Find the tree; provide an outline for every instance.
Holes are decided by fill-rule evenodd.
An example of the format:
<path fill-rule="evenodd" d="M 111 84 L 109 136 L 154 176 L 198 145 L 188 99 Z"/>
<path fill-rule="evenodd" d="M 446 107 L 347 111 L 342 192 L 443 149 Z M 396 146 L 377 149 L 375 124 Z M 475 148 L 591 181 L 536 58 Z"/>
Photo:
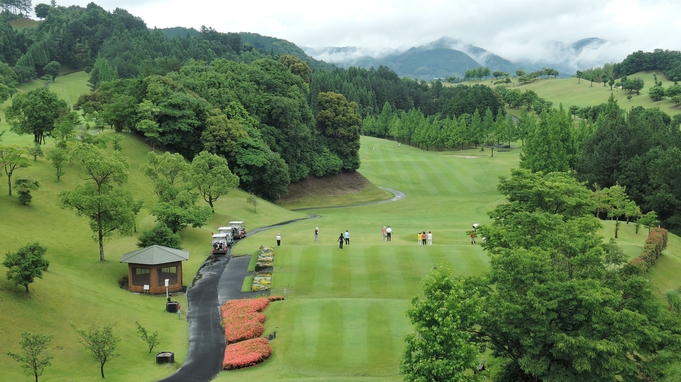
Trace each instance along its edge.
<path fill-rule="evenodd" d="M 611 380 L 615 375 L 624 380 L 637 380 L 643 375 L 660 380 L 665 367 L 676 362 L 681 337 L 678 326 L 660 306 L 647 279 L 635 266 L 627 264 L 625 255 L 613 243 L 605 243 L 598 233 L 600 224 L 593 215 L 594 205 L 589 198 L 590 191 L 567 173 L 533 174 L 525 170 L 512 170 L 512 178 L 500 180 L 499 191 L 508 197 L 509 203 L 497 206 L 490 214 L 493 224 L 479 228 L 482 236 L 489 238 L 483 246 L 490 254 L 489 288 L 481 291 L 484 303 L 478 339 L 488 343 L 494 356 L 509 360 L 501 374 L 516 374 L 515 381 L 594 381 Z"/>
<path fill-rule="evenodd" d="M 105 261 L 103 244 L 105 239 L 117 231 L 122 235 L 131 235 L 134 222 L 134 215 L 132 211 L 134 201 L 130 192 L 115 187 L 116 184 L 121 185 L 128 179 L 128 162 L 117 150 L 110 156 L 106 156 L 95 146 L 88 144 L 80 144 L 72 150 L 71 157 L 80 164 L 83 173 L 82 177 L 88 181 L 84 184 L 78 185 L 73 191 L 61 191 L 59 195 L 59 204 L 61 208 L 74 210 L 76 215 L 85 217 L 89 219 L 91 229 L 94 233 L 93 239 L 98 242 L 99 246 L 100 261 Z"/>
<path fill-rule="evenodd" d="M 520 167 L 529 169 L 534 172 L 541 171 L 546 173 L 557 171 L 568 171 L 575 156 L 574 140 L 572 136 L 573 127 L 572 122 L 569 116 L 562 108 L 546 112 L 541 115 L 539 121 L 534 130 L 528 134 L 527 144 L 521 154 L 521 158 Z"/>
<path fill-rule="evenodd" d="M 50 92 L 45 86 L 25 93 L 18 94 L 14 97 L 11 105 L 5 109 L 6 120 L 11 126 L 10 130 L 20 135 L 27 134 L 33 134 L 34 138 L 34 143 L 39 144 L 44 143 L 45 136 L 49 134 L 54 128 L 56 119 L 57 120 L 62 112 L 68 109 L 66 102 L 58 98 L 57 94 Z"/>
<path fill-rule="evenodd" d="M 223 157 L 203 151 L 192 160 L 191 169 L 192 184 L 196 187 L 203 198 L 209 205 L 214 214 L 214 202 L 218 200 L 220 196 L 227 194 L 229 190 L 237 187 L 239 183 L 239 178 L 230 171 L 227 160 Z"/>
<path fill-rule="evenodd" d="M 181 190 L 172 202 L 160 202 L 150 209 L 151 214 L 155 216 L 158 222 L 162 222 L 170 228 L 174 234 L 191 225 L 194 229 L 203 226 L 207 222 L 211 215 L 211 211 L 210 207 L 200 207 L 195 205 L 198 195 L 192 193 L 187 190 Z"/>
<path fill-rule="evenodd" d="M 162 222 L 158 222 L 151 230 L 146 231 L 140 235 L 137 243 L 137 247 L 144 248 L 154 245 L 159 245 L 172 248 L 181 249 L 182 244 L 179 234 L 175 233 L 166 225 Z"/>
<path fill-rule="evenodd" d="M 497 137 L 495 133 L 491 132 L 485 137 L 485 142 L 484 140 L 485 145 L 489 147 L 491 152 L 491 157 L 493 157 L 495 148 L 497 143 Z"/>
<path fill-rule="evenodd" d="M 576 76 L 578 79 L 578 83 L 580 83 L 581 79 L 582 75 L 583 77 L 583 72 L 578 70 L 576 72 Z"/>
<path fill-rule="evenodd" d="M 21 333 L 22 339 L 20 343 L 22 350 L 22 354 L 18 354 L 10 351 L 7 354 L 16 361 L 20 363 L 27 376 L 35 376 L 35 382 L 38 382 L 46 367 L 51 365 L 50 359 L 54 358 L 46 353 L 47 346 L 53 338 L 53 336 L 40 333 L 33 334 L 28 332 Z"/>
<path fill-rule="evenodd" d="M 34 144 L 34 146 L 28 149 L 28 154 L 32 156 L 33 156 L 34 161 L 37 161 L 38 156 L 39 157 L 44 157 L 44 152 L 43 154 L 42 148 L 40 144 Z"/>
<path fill-rule="evenodd" d="M 347 171 L 354 171 L 359 168 L 360 162 L 359 158 L 360 138 L 359 133 L 362 123 L 362 119 L 358 111 L 358 107 L 356 103 L 347 101 L 345 97 L 341 94 L 329 92 L 319 94 L 317 103 L 317 107 L 319 111 L 316 117 L 317 128 L 323 136 L 327 138 L 330 150 L 336 154 L 343 162 L 343 169 Z"/>
<path fill-rule="evenodd" d="M 43 19 L 44 19 L 48 16 L 50 8 L 51 8 L 48 4 L 40 3 L 42 4 L 37 4 L 34 8 L 35 13 L 36 17 Z"/>
<path fill-rule="evenodd" d="M 89 329 L 79 329 L 72 323 L 71 325 L 80 337 L 79 341 L 85 348 L 91 352 L 94 357 L 100 364 L 100 369 L 102 378 L 105 378 L 104 371 L 105 364 L 110 360 L 120 355 L 120 354 L 116 352 L 116 348 L 121 339 L 113 334 L 113 327 L 109 325 L 106 325 L 100 328 L 93 324 Z"/>
<path fill-rule="evenodd" d="M 609 199 L 608 217 L 615 220 L 615 238 L 618 239 L 618 234 L 620 223 L 619 218 L 625 215 L 627 206 L 630 202 L 628 197 L 626 193 L 625 187 L 616 184 L 608 189 L 607 192 Z"/>
<path fill-rule="evenodd" d="M 256 196 L 252 194 L 251 194 L 247 197 L 246 202 L 249 204 L 253 205 L 254 209 L 254 213 L 258 211 L 256 210 L 258 202 L 258 201 Z"/>
<path fill-rule="evenodd" d="M 59 73 L 60 69 L 61 69 L 61 65 L 59 62 L 55 61 L 51 61 L 51 62 L 44 66 L 43 71 L 52 78 L 52 82 L 54 82 Z"/>
<path fill-rule="evenodd" d="M 476 344 L 472 341 L 475 328 L 481 314 L 481 302 L 475 289 L 464 287 L 464 281 L 460 278 L 454 277 L 451 269 L 442 263 L 427 275 L 423 282 L 424 301 L 415 296 L 411 301 L 407 314 L 416 332 L 405 337 L 406 347 L 399 366 L 405 381 L 450 381 L 477 380 L 467 372 L 475 367 L 478 351 Z"/>
<path fill-rule="evenodd" d="M 650 88 L 649 93 L 650 98 L 654 101 L 658 101 L 662 100 L 665 96 L 665 91 L 663 87 L 661 86 L 657 86 L 657 85 Z"/>
<path fill-rule="evenodd" d="M 30 203 L 32 199 L 31 191 L 37 190 L 40 186 L 38 181 L 30 178 L 18 178 L 15 182 L 15 189 L 19 195 L 19 200 L 22 205 L 26 205 Z"/>
<path fill-rule="evenodd" d="M 16 285 L 24 286 L 27 294 L 29 291 L 29 284 L 33 283 L 35 278 L 42 278 L 42 272 L 47 270 L 49 266 L 49 261 L 43 258 L 48 248 L 42 246 L 37 242 L 26 244 L 15 252 L 7 252 L 5 261 L 2 263 L 8 269 L 6 275 L 8 280 L 12 282 Z"/>
<path fill-rule="evenodd" d="M 67 151 L 60 147 L 56 147 L 48 153 L 47 157 L 52 163 L 55 168 L 56 172 L 57 180 L 60 181 L 60 177 L 64 174 L 63 168 L 67 160 Z"/>
<path fill-rule="evenodd" d="M 0 166 L 3 167 L 8 179 L 8 190 L 10 197 L 12 194 L 12 187 L 11 178 L 14 172 L 18 168 L 24 168 L 29 166 L 30 164 L 28 160 L 24 155 L 28 155 L 28 149 L 17 145 L 3 146 L 0 145 Z"/>
<path fill-rule="evenodd" d="M 649 211 L 648 213 L 644 214 L 640 217 L 639 221 L 644 227 L 648 229 L 648 230 L 650 234 L 650 228 L 658 225 L 659 221 L 657 215 L 655 211 Z"/>
<path fill-rule="evenodd" d="M 160 344 L 159 335 L 158 331 L 154 331 L 153 334 L 149 335 L 144 327 L 136 320 L 137 330 L 138 334 L 140 334 L 141 338 L 145 341 L 149 348 L 149 353 L 151 353 L 154 347 Z"/>

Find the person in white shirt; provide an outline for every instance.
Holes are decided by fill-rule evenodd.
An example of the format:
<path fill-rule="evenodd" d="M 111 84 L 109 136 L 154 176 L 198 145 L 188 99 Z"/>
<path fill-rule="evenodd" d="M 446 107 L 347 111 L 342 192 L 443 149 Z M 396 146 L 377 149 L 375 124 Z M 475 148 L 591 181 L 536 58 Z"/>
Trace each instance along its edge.
<path fill-rule="evenodd" d="M 386 230 L 387 237 L 387 241 L 391 241 L 392 234 L 392 230 L 390 226 L 388 226 Z"/>
<path fill-rule="evenodd" d="M 280 246 L 281 241 L 281 237 L 280 233 L 277 233 L 276 239 L 277 243 L 277 246 Z"/>
<path fill-rule="evenodd" d="M 428 245 L 432 245 L 434 243 L 432 242 L 433 236 L 431 231 L 430 231 L 428 231 L 427 237 Z"/>

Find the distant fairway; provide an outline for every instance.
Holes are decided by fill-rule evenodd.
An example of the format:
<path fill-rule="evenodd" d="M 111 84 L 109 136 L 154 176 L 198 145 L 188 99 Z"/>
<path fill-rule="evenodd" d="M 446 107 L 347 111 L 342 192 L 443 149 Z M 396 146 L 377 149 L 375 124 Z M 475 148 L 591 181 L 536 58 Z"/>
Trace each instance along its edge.
<path fill-rule="evenodd" d="M 603 87 L 603 83 L 594 82 L 592 87 L 590 81 L 582 79 L 578 82 L 576 77 L 561 79 L 542 79 L 519 86 L 514 78 L 515 84 L 506 87 L 510 89 L 517 89 L 523 92 L 527 90 L 534 90 L 540 97 L 552 102 L 554 107 L 558 107 L 562 103 L 563 107 L 567 109 L 571 106 L 585 107 L 606 103 L 612 93 L 620 107 L 627 110 L 632 107 L 641 106 L 647 108 L 658 108 L 671 116 L 681 113 L 681 109 L 668 98 L 656 102 L 652 101 L 648 94 L 649 88 L 653 86 L 654 81 L 653 72 L 641 72 L 628 76 L 630 78 L 642 78 L 646 84 L 639 95 L 614 88 L 610 91 L 610 86 Z M 657 77 L 665 89 L 674 83 L 667 80 L 662 73 L 657 72 Z M 494 88 L 492 80 L 484 81 L 469 81 L 465 84 L 482 83 Z M 522 109 L 508 109 L 513 114 L 519 115 Z M 631 100 L 626 99 L 629 95 L 633 96 Z"/>

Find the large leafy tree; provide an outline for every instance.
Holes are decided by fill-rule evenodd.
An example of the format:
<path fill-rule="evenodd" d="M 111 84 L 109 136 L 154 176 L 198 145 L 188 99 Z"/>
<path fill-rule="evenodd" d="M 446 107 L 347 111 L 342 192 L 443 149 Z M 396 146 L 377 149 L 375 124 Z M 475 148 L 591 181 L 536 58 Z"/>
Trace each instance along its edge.
<path fill-rule="evenodd" d="M 154 188 L 158 198 L 158 203 L 151 208 L 151 212 L 157 219 L 176 233 L 188 226 L 197 227 L 203 226 L 210 216 L 211 212 L 210 207 L 199 207 L 195 205 L 199 195 L 190 191 L 195 187 L 192 183 L 191 166 L 180 154 L 171 154 L 167 152 L 161 155 L 151 152 L 147 156 L 148 162 L 141 167 L 146 176 L 154 182 Z"/>
<path fill-rule="evenodd" d="M 400 365 L 400 372 L 406 381 L 453 381 L 478 380 L 470 372 L 476 365 L 477 357 L 479 352 L 476 345 L 472 340 L 476 325 L 481 315 L 481 305 L 477 293 L 470 293 L 476 289 L 464 287 L 464 280 L 453 276 L 451 269 L 442 264 L 425 277 L 423 284 L 424 299 L 413 298 L 407 311 L 407 315 L 414 326 L 415 332 L 405 337 L 406 345 Z"/>
<path fill-rule="evenodd" d="M 317 129 L 328 141 L 330 150 L 338 155 L 343 162 L 343 170 L 353 171 L 359 168 L 360 162 L 358 153 L 360 146 L 359 133 L 362 123 L 362 119 L 358 112 L 357 104 L 353 102 L 348 102 L 342 94 L 328 92 L 319 94 L 317 103 L 317 107 L 319 111 L 316 117 Z"/>
<path fill-rule="evenodd" d="M 483 246 L 490 254 L 490 287 L 484 295 L 484 314 L 480 324 L 480 339 L 488 343 L 495 356 L 508 360 L 502 375 L 514 375 L 514 380 L 531 381 L 563 381 L 638 380 L 642 376 L 653 379 L 660 379 L 666 366 L 678 361 L 681 342 L 680 326 L 658 304 L 649 284 L 639 269 L 624 263 L 625 257 L 614 245 L 604 243 L 598 232 L 600 225 L 592 213 L 595 207 L 586 188 L 565 173 L 533 174 L 526 170 L 514 170 L 510 179 L 501 179 L 499 190 L 508 197 L 509 203 L 498 206 L 490 215 L 494 221 L 490 226 L 481 228 L 481 234 L 488 238 Z"/>
<path fill-rule="evenodd" d="M 237 143 L 235 150 L 235 155 L 234 174 L 238 176 L 240 180 L 240 185 L 243 190 L 252 193 L 270 201 L 276 201 L 287 192 L 287 187 L 290 182 L 290 178 L 287 164 L 278 154 L 269 149 L 262 141 L 241 139 Z"/>
<path fill-rule="evenodd" d="M 117 231 L 123 235 L 131 235 L 134 224 L 134 201 L 130 192 L 117 187 L 127 181 L 129 166 L 126 159 L 117 151 L 108 157 L 96 147 L 90 144 L 80 144 L 71 151 L 71 158 L 81 165 L 81 177 L 86 178 L 86 183 L 79 185 L 73 190 L 66 190 L 59 193 L 59 203 L 61 208 L 73 210 L 79 216 L 83 216 L 89 219 L 90 227 L 94 234 L 93 239 L 99 243 L 100 260 L 105 262 L 104 251 L 104 240 Z"/>
<path fill-rule="evenodd" d="M 4 110 L 7 121 L 11 126 L 11 131 L 21 135 L 26 134 L 32 134 L 34 137 L 34 142 L 38 144 L 43 143 L 46 135 L 49 135 L 54 128 L 55 122 L 63 112 L 68 109 L 66 102 L 58 98 L 56 94 L 51 92 L 45 86 L 25 93 L 19 94 L 13 98 L 12 104 Z"/>
<path fill-rule="evenodd" d="M 44 258 L 47 248 L 35 242 L 22 247 L 15 252 L 7 252 L 3 265 L 8 268 L 6 275 L 8 280 L 17 285 L 24 286 L 27 294 L 29 291 L 29 284 L 33 283 L 35 278 L 42 278 L 42 273 L 48 269 L 49 265 L 49 261 Z"/>
<path fill-rule="evenodd" d="M 239 183 L 239 178 L 231 172 L 226 159 L 215 154 L 212 154 L 206 151 L 203 151 L 192 160 L 191 169 L 192 182 L 199 192 L 202 197 L 209 205 L 213 213 L 214 211 L 214 202 L 218 200 L 220 196 L 227 194 L 229 190 L 237 187 Z"/>

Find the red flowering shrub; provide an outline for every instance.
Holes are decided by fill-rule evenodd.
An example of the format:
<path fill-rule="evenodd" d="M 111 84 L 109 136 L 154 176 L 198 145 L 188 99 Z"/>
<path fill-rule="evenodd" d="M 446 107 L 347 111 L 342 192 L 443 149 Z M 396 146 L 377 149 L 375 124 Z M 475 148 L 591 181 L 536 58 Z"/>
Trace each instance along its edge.
<path fill-rule="evenodd" d="M 636 258 L 631 260 L 630 263 L 641 267 L 646 271 L 653 266 L 659 257 L 662 256 L 663 252 L 667 245 L 668 231 L 661 228 L 652 228 L 644 246 L 642 253 Z"/>
<path fill-rule="evenodd" d="M 234 344 L 230 344 L 226 348 L 222 366 L 226 370 L 237 369 L 255 365 L 263 361 L 269 357 L 272 351 L 271 346 L 266 338 L 255 338 Z"/>
<path fill-rule="evenodd" d="M 261 336 L 264 331 L 264 326 L 258 319 L 253 316 L 242 316 L 241 318 L 232 320 L 223 320 L 224 326 L 225 337 L 228 343 L 233 343 L 255 338 Z"/>
<path fill-rule="evenodd" d="M 231 300 L 225 303 L 221 308 L 221 313 L 225 337 L 228 343 L 223 362 L 223 368 L 227 370 L 247 367 L 260 363 L 270 355 L 272 350 L 268 340 L 264 338 L 259 338 L 263 333 L 266 316 L 260 312 L 272 301 L 284 300 L 280 295 L 266 298 Z"/>

